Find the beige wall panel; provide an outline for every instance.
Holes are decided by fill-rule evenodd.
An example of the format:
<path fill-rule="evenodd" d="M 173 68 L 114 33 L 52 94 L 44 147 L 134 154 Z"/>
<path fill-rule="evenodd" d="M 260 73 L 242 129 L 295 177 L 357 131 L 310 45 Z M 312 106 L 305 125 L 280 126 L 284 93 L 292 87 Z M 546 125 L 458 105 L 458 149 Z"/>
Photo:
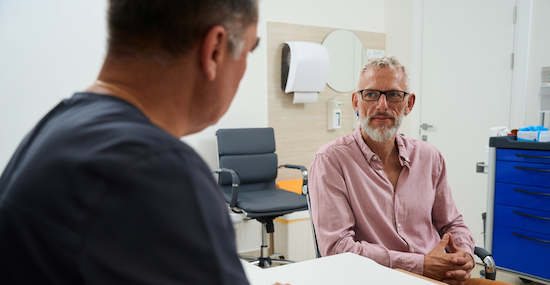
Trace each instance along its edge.
<path fill-rule="evenodd" d="M 281 87 L 281 62 L 282 50 L 285 41 L 307 41 L 321 44 L 324 39 L 328 34 L 337 29 L 331 28 L 289 24 L 283 23 L 267 22 L 267 56 L 268 78 L 268 126 L 274 127 L 279 164 L 297 164 L 306 166 L 308 169 L 315 154 L 321 146 L 337 138 L 352 132 L 352 120 L 356 119 L 351 102 L 351 92 L 345 93 L 340 93 L 333 90 L 327 85 L 324 91 L 319 93 L 318 102 L 313 104 L 292 104 L 293 94 L 285 94 Z M 335 130 L 327 130 L 327 101 L 335 96 L 348 94 L 345 96 L 339 96 L 335 99 L 344 103 L 342 114 L 342 128 Z M 372 49 L 385 50 L 385 34 L 371 32 L 351 30 L 362 42 L 366 49 Z M 297 179 L 301 178 L 301 174 L 295 170 L 279 170 L 278 180 Z"/>

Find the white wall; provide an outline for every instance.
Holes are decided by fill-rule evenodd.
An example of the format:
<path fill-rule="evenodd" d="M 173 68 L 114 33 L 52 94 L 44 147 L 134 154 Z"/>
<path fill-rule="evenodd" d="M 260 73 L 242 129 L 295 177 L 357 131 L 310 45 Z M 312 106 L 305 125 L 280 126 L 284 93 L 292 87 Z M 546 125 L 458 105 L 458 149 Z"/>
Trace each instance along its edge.
<path fill-rule="evenodd" d="M 60 0 L 41 1 L 19 0 L 1 0 L 0 5 L 0 151 L 0 172 L 2 171 L 21 140 L 44 115 L 62 99 L 71 96 L 73 92 L 84 89 L 91 84 L 99 71 L 105 52 L 106 29 L 105 20 L 106 1 L 82 1 Z"/>

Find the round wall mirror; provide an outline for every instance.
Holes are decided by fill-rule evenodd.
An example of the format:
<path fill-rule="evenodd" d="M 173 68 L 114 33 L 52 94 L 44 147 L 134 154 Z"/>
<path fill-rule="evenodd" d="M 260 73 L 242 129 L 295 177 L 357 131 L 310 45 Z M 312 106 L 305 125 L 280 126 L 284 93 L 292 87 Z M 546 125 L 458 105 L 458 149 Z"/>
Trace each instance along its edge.
<path fill-rule="evenodd" d="M 322 44 L 328 51 L 330 58 L 330 65 L 327 83 L 332 89 L 338 92 L 349 92 L 355 89 L 355 87 L 359 72 L 366 62 L 366 58 L 365 49 L 361 41 L 353 32 L 346 30 L 335 30 L 328 35 L 324 40 Z"/>

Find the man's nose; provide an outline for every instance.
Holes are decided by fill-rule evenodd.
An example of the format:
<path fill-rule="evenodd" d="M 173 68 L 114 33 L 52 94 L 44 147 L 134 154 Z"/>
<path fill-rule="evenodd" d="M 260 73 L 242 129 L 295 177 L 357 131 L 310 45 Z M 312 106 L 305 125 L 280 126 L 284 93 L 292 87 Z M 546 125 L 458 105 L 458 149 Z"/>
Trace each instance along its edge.
<path fill-rule="evenodd" d="M 381 94 L 381 95 L 378 101 L 377 102 L 377 110 L 386 112 L 385 111 L 388 109 L 388 104 L 386 96 L 386 94 Z"/>

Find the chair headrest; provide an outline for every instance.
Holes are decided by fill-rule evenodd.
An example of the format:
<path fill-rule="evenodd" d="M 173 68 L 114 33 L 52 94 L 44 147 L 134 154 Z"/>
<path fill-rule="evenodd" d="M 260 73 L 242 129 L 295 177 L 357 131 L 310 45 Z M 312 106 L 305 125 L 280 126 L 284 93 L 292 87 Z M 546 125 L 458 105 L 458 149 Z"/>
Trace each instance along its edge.
<path fill-rule="evenodd" d="M 275 141 L 273 128 L 245 128 L 243 129 L 219 129 L 216 133 L 217 137 L 218 151 L 219 155 L 233 155 L 254 154 L 275 153 Z"/>

